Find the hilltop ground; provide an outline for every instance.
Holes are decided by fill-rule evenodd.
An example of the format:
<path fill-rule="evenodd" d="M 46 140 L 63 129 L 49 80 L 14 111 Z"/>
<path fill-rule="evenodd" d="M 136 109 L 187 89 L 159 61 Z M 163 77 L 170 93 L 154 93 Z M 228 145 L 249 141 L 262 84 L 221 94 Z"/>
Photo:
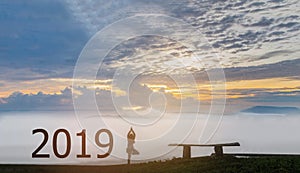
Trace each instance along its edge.
<path fill-rule="evenodd" d="M 209 157 L 205 157 L 189 159 L 175 159 L 167 161 L 161 161 L 137 164 L 129 165 L 101 166 L 66 166 L 62 165 L 58 166 L 42 165 L 0 165 L 0 173 L 16 173 L 20 172 L 25 173 L 35 173 L 39 172 L 48 173 L 61 173 L 59 172 L 68 173 L 79 173 L 86 172 L 91 173 L 95 172 L 100 173 L 141 173 L 139 172 L 148 173 L 157 173 L 161 172 L 166 173 L 182 173 L 180 172 L 189 173 L 255 173 L 267 173 L 300 173 L 300 157 L 293 157 L 286 156 L 284 157 L 272 157 L 250 158 L 240 158 L 228 157 L 220 159 L 216 159 Z"/>

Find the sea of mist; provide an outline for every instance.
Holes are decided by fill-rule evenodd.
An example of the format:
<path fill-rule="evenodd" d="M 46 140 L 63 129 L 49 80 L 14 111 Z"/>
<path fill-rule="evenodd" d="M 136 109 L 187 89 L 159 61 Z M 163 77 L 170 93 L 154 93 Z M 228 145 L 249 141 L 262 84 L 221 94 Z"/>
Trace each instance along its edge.
<path fill-rule="evenodd" d="M 52 111 L 38 112 L 29 112 L 0 112 L 0 163 L 45 164 L 98 164 L 102 165 L 126 163 L 127 156 L 126 151 L 127 144 L 126 135 L 130 127 L 133 127 L 137 135 L 136 139 L 135 148 L 141 153 L 132 157 L 135 162 L 143 162 L 151 160 L 164 160 L 182 156 L 182 148 L 167 146 L 171 143 L 202 143 L 201 139 L 201 135 L 206 125 L 207 115 L 198 115 L 195 113 L 167 113 L 164 118 L 155 121 L 148 117 L 131 117 L 128 121 L 147 122 L 152 122 L 148 125 L 154 128 L 147 128 L 147 124 L 142 126 L 133 123 L 127 122 L 122 125 L 118 125 L 119 121 L 124 121 L 124 117 L 120 117 L 116 115 L 107 114 L 100 116 L 96 113 L 90 112 L 85 113 L 89 115 L 86 122 L 82 123 L 75 113 L 66 111 L 56 112 Z M 223 152 L 234 153 L 275 153 L 296 154 L 300 153 L 300 138 L 299 134 L 300 128 L 300 115 L 268 114 L 239 113 L 232 115 L 225 115 L 220 119 L 214 119 L 221 122 L 212 123 L 219 126 L 214 127 L 216 130 L 205 143 L 239 142 L 242 146 L 225 148 Z M 52 139 L 54 131 L 60 128 L 66 129 L 70 132 L 72 141 L 71 153 L 67 158 L 63 159 L 56 158 L 53 153 L 52 146 Z M 94 136 L 97 130 L 103 128 L 109 129 L 113 134 L 114 140 L 113 151 L 109 157 L 102 159 L 98 159 L 95 155 L 100 152 L 106 151 L 106 149 L 101 150 L 95 145 Z M 41 153 L 49 153 L 51 158 L 31 158 L 31 154 L 41 142 L 43 138 L 41 134 L 32 135 L 32 129 L 42 128 L 47 130 L 49 134 L 49 140 L 45 147 L 41 150 Z M 86 129 L 88 138 L 87 143 L 87 149 L 92 158 L 84 159 L 77 159 L 75 155 L 81 152 L 81 138 L 75 135 L 83 129 Z M 213 148 L 192 147 L 192 157 L 209 155 L 213 152 Z M 61 134 L 58 139 L 59 151 L 63 152 L 65 148 L 65 138 Z M 103 135 L 101 140 L 104 144 L 108 141 L 107 136 Z M 156 123 L 160 123 L 160 126 L 153 126 Z M 100 118 L 104 122 L 99 122 Z"/>

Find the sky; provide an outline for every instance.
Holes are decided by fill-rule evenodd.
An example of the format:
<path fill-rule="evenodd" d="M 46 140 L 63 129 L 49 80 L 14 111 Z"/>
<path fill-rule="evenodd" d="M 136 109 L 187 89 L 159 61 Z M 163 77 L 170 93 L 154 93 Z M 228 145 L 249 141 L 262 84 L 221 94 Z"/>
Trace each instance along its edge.
<path fill-rule="evenodd" d="M 244 0 L 234 1 L 200 0 L 180 1 L 170 0 L 162 1 L 121 0 L 117 1 L 91 0 L 84 1 L 78 0 L 26 0 L 0 0 L 0 110 L 73 110 L 72 93 L 74 99 L 83 98 L 91 92 L 95 93 L 97 102 L 102 109 L 113 109 L 115 105 L 113 98 L 121 100 L 119 109 L 128 110 L 145 110 L 150 107 L 160 109 L 163 104 L 168 111 L 177 111 L 185 104 L 184 111 L 193 111 L 201 102 L 201 110 L 208 110 L 214 97 L 215 104 L 225 96 L 226 100 L 225 112 L 232 113 L 257 105 L 292 106 L 300 107 L 300 52 L 299 48 L 300 30 L 300 2 L 296 0 L 270 0 L 252 1 Z M 73 78 L 74 70 L 81 52 L 90 39 L 98 32 L 117 22 L 139 14 L 158 14 L 175 18 L 188 24 L 200 32 L 210 46 L 212 52 L 207 52 L 198 48 L 197 52 L 201 54 L 200 60 L 194 61 L 193 53 L 178 41 L 159 36 L 141 36 L 129 39 L 113 48 L 107 55 L 101 67 L 98 71 L 96 79 L 81 79 Z M 208 73 L 217 69 L 224 71 L 225 77 L 224 84 L 226 91 L 217 89 L 213 92 L 215 85 L 210 82 Z M 132 74 L 138 74 L 128 89 L 121 85 L 124 76 L 116 76 L 114 72 L 121 72 Z M 170 74 L 181 79 L 180 88 Z M 196 48 L 200 41 L 188 38 Z M 130 98 L 131 105 L 122 104 L 122 100 Z M 178 33 L 175 27 L 169 27 L 170 32 Z M 74 81 L 81 84 L 72 87 Z M 193 77 L 194 83 L 186 76 Z M 206 58 L 213 54 L 217 54 L 212 58 Z M 165 23 L 156 23 L 159 27 Z M 163 100 L 160 94 L 164 95 Z"/>

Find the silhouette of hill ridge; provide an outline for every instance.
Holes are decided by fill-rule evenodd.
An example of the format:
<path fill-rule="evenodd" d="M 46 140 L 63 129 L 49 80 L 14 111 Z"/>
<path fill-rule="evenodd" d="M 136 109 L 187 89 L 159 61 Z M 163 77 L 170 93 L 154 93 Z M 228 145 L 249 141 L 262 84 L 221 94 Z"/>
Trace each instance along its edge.
<path fill-rule="evenodd" d="M 300 109 L 296 107 L 287 107 L 271 106 L 255 106 L 250 108 L 249 108 L 242 111 L 242 112 L 253 113 L 268 114 L 272 114 L 272 113 L 276 114 L 293 113 L 300 113 Z"/>

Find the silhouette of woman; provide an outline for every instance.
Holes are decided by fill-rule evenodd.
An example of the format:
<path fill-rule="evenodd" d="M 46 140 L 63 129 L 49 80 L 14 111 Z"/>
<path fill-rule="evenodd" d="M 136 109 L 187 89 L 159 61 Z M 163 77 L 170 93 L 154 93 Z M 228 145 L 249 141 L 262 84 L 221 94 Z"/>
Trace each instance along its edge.
<path fill-rule="evenodd" d="M 131 156 L 132 155 L 138 155 L 139 153 L 134 147 L 135 139 L 136 135 L 133 129 L 132 128 L 131 126 L 130 130 L 127 135 L 127 142 L 128 140 L 126 152 L 128 153 L 128 164 L 130 164 Z"/>

